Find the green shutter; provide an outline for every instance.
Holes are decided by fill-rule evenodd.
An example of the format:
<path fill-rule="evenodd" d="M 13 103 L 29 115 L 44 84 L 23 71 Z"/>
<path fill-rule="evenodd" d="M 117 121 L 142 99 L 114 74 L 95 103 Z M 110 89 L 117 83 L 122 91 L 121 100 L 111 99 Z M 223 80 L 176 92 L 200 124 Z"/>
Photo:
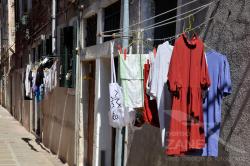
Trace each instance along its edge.
<path fill-rule="evenodd" d="M 75 88 L 76 80 L 76 55 L 77 57 L 76 53 L 77 54 L 76 50 L 77 44 L 77 22 L 74 22 L 73 31 L 73 52 L 72 50 L 73 54 L 73 63 L 72 78 L 72 87 Z"/>

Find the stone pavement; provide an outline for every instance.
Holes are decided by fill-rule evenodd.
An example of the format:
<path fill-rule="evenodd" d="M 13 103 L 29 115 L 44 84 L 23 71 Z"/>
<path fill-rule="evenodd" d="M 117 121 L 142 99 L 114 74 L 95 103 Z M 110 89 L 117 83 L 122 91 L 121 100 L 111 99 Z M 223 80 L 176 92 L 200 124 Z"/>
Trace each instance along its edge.
<path fill-rule="evenodd" d="M 66 164 L 63 164 L 56 156 L 52 154 L 47 150 L 40 144 L 36 142 L 36 138 L 30 133 L 3 108 L 0 105 L 0 166 L 66 166 Z"/>

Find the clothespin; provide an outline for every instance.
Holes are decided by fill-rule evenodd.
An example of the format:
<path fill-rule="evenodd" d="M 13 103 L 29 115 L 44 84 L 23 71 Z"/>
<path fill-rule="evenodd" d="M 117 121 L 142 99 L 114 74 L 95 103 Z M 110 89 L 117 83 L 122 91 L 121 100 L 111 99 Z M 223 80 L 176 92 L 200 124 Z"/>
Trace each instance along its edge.
<path fill-rule="evenodd" d="M 153 52 L 155 58 L 156 56 L 156 48 L 154 46 Z"/>
<path fill-rule="evenodd" d="M 119 54 L 122 54 L 122 49 L 120 45 L 117 45 L 118 50 Z"/>
<path fill-rule="evenodd" d="M 127 49 L 125 47 L 124 52 L 124 60 L 126 60 L 127 53 Z"/>
<path fill-rule="evenodd" d="M 149 59 L 147 59 L 147 63 L 149 66 L 150 62 L 149 64 Z"/>

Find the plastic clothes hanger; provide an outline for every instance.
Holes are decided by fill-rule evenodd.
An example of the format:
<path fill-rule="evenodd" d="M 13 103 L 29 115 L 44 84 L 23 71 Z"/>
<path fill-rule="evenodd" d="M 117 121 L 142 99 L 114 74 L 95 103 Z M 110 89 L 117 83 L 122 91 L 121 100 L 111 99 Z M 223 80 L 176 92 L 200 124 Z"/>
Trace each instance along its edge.
<path fill-rule="evenodd" d="M 186 29 L 185 28 L 183 33 L 187 34 L 187 36 L 189 36 L 191 31 L 192 31 L 193 27 L 193 22 L 194 24 L 195 19 L 193 15 L 189 15 L 188 20 L 188 26 Z M 184 24 L 185 26 L 185 21 Z M 193 35 L 195 35 L 194 33 Z"/>

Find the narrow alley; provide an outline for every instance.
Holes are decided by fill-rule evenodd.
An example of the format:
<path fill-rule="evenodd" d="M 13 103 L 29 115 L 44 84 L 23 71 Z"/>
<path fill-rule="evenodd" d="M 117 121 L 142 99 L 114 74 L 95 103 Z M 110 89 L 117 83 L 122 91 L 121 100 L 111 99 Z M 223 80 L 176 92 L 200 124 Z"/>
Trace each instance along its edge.
<path fill-rule="evenodd" d="M 23 127 L 22 127 L 20 123 L 13 118 L 4 108 L 0 107 L 0 166 L 62 166 L 67 164 L 64 164 L 40 144 L 36 140 L 34 136 L 30 133 Z"/>

